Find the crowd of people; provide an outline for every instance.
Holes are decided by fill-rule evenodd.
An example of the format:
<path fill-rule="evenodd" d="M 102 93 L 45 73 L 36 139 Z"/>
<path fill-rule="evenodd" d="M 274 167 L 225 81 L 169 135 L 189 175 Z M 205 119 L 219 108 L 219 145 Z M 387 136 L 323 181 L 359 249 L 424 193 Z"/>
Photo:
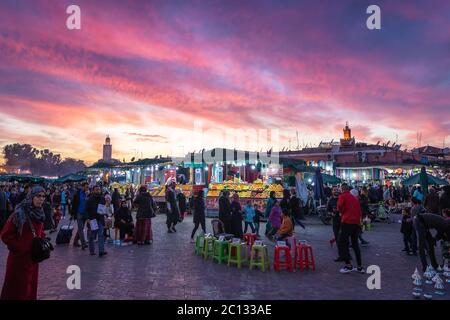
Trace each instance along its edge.
<path fill-rule="evenodd" d="M 150 245 L 153 241 L 152 220 L 160 210 L 144 184 L 137 189 L 128 188 L 124 194 L 105 185 L 98 184 L 94 185 L 86 182 L 60 185 L 30 186 L 25 184 L 9 183 L 0 186 L 0 222 L 1 238 L 9 250 L 5 279 L 1 295 L 1 299 L 36 299 L 38 264 L 30 259 L 33 237 L 46 237 L 46 233 L 56 231 L 60 222 L 66 215 L 70 215 L 70 223 L 75 222 L 77 226 L 72 245 L 82 250 L 89 249 L 89 254 L 104 257 L 107 253 L 104 240 L 109 239 L 118 245 Z M 419 255 L 424 269 L 429 258 L 433 267 L 437 266 L 434 248 L 437 240 L 449 241 L 450 187 L 439 189 L 433 186 L 424 193 L 420 187 L 410 188 L 381 187 L 375 186 L 353 188 L 343 183 L 340 187 L 325 187 L 327 202 L 326 209 L 332 217 L 334 238 L 329 243 L 337 243 L 338 256 L 335 261 L 345 263 L 339 272 L 348 273 L 353 271 L 363 273 L 360 245 L 369 244 L 362 237 L 364 220 L 373 218 L 369 209 L 370 204 L 376 204 L 393 212 L 402 211 L 401 230 L 403 235 L 404 251 L 410 255 Z M 219 198 L 219 219 L 223 227 L 223 233 L 230 234 L 237 238 L 242 238 L 244 234 L 250 231 L 260 236 L 261 222 L 266 221 L 265 236 L 272 241 L 281 241 L 293 236 L 295 226 L 305 227 L 305 217 L 310 209 L 297 195 L 295 189 L 284 189 L 282 199 L 277 199 L 275 192 L 271 192 L 264 209 L 250 199 L 242 206 L 237 192 L 232 195 L 228 190 L 223 190 Z M 204 191 L 200 190 L 188 201 L 182 192 L 176 188 L 176 181 L 169 181 L 166 186 L 166 224 L 168 233 L 177 233 L 176 225 L 181 222 L 189 210 L 192 214 L 194 226 L 190 237 L 192 242 L 199 227 L 206 233 L 206 208 Z M 356 267 L 350 252 L 351 248 L 354 252 Z M 438 232 L 435 237 L 431 233 L 432 228 Z M 111 231 L 115 230 L 114 241 Z M 131 210 L 136 212 L 135 218 Z M 403 203 L 400 210 L 399 203 Z"/>

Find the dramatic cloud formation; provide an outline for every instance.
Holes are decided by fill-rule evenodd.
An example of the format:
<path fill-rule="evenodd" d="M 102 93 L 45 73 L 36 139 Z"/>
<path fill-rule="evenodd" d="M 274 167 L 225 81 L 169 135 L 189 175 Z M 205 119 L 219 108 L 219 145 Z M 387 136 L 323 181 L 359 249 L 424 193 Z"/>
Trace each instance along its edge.
<path fill-rule="evenodd" d="M 13 142 L 30 143 L 89 161 L 98 160 L 106 133 L 112 137 L 114 157 L 130 159 L 135 153 L 147 156 L 171 154 L 175 149 L 183 152 L 199 146 L 199 140 L 193 138 L 195 123 L 201 121 L 204 130 L 215 129 L 219 132 L 201 140 L 204 148 L 226 145 L 223 133 L 233 129 L 281 130 L 279 148 L 297 145 L 296 134 L 298 130 L 300 144 L 339 139 L 344 121 L 349 121 L 358 140 L 371 142 L 395 140 L 410 148 L 416 145 L 417 132 L 422 132 L 422 143 L 441 146 L 444 139 L 450 140 L 450 2 L 445 0 L 419 1 L 376 1 L 382 11 L 382 30 L 369 31 L 366 27 L 366 8 L 372 2 L 359 0 L 337 1 L 266 0 L 194 1 L 88 1 L 2 0 L 0 7 L 0 146 Z M 81 7 L 82 30 L 66 30 L 67 6 L 75 3 Z M 250 149 L 270 148 L 275 141 L 249 144 Z"/>

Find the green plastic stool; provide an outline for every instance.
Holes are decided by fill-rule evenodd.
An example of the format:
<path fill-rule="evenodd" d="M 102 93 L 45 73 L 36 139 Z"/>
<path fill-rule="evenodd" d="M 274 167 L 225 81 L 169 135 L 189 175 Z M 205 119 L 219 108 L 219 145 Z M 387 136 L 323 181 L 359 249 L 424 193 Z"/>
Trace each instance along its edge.
<path fill-rule="evenodd" d="M 215 238 L 213 237 L 206 237 L 204 238 L 203 251 L 203 256 L 205 260 L 206 260 L 213 255 L 213 247 L 215 240 Z"/>
<path fill-rule="evenodd" d="M 194 251 L 196 255 L 203 255 L 203 250 L 204 238 L 205 238 L 203 234 L 199 234 L 201 235 L 197 235 L 195 245 Z"/>
<path fill-rule="evenodd" d="M 220 241 L 216 240 L 213 244 L 213 248 L 212 261 L 217 260 L 218 263 L 221 264 L 221 262 L 227 262 L 228 260 L 228 242 L 226 241 Z"/>
<path fill-rule="evenodd" d="M 241 243 L 229 243 L 229 247 L 228 248 L 229 252 L 228 261 L 228 265 L 229 267 L 231 263 L 236 263 L 238 268 L 241 268 L 242 264 L 242 263 L 247 262 L 247 257 L 243 258 L 241 254 L 242 253 L 241 248 L 244 248 L 243 251 L 246 257 L 247 253 L 247 249 L 245 244 Z M 234 255 L 232 254 L 233 250 L 234 249 L 235 253 Z"/>
<path fill-rule="evenodd" d="M 266 245 L 253 245 L 251 249 L 250 258 L 250 264 L 249 268 L 251 271 L 253 267 L 260 267 L 264 273 L 266 268 L 270 270 L 270 264 L 269 260 L 268 249 Z"/>

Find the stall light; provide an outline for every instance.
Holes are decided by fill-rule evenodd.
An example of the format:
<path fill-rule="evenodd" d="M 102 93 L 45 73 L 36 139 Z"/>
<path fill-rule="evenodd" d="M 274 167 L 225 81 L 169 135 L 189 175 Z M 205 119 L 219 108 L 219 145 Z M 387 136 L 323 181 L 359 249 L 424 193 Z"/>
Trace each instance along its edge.
<path fill-rule="evenodd" d="M 253 170 L 255 170 L 256 166 L 255 168 L 255 165 L 252 165 L 251 168 Z"/>
<path fill-rule="evenodd" d="M 115 171 L 117 170 L 113 170 L 113 173 L 115 176 L 117 172 Z"/>
<path fill-rule="evenodd" d="M 203 169 L 206 171 L 208 171 L 208 166 L 207 166 Z"/>
<path fill-rule="evenodd" d="M 353 173 L 353 178 L 356 178 L 357 175 L 355 174 L 357 173 Z"/>
<path fill-rule="evenodd" d="M 310 184 L 312 181 L 312 179 L 309 178 L 308 181 Z"/>
<path fill-rule="evenodd" d="M 146 169 L 147 171 L 151 169 L 149 168 L 148 166 Z"/>

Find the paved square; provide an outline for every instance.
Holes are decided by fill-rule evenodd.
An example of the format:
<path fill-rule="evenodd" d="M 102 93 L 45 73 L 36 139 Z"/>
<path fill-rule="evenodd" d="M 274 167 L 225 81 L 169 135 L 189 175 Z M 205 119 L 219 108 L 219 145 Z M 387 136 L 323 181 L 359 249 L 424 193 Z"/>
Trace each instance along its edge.
<path fill-rule="evenodd" d="M 272 300 L 309 299 L 388 299 L 412 299 L 412 285 L 411 275 L 419 261 L 417 257 L 406 256 L 402 251 L 402 240 L 398 224 L 375 223 L 373 231 L 363 234 L 370 246 L 362 248 L 363 266 L 379 265 L 381 269 L 381 290 L 368 290 L 366 284 L 369 274 L 359 274 L 355 273 L 343 275 L 339 273 L 340 263 L 332 262 L 337 254 L 336 247 L 331 248 L 329 243 L 332 233 L 331 226 L 326 226 L 312 216 L 306 220 L 307 230 L 296 227 L 296 239 L 306 239 L 312 244 L 316 261 L 316 271 L 290 272 L 286 271 L 276 272 L 272 269 L 264 273 L 259 270 L 239 269 L 210 261 L 205 261 L 193 253 L 193 244 L 189 243 L 189 236 L 193 227 L 192 218 L 188 217 L 177 227 L 178 233 L 168 234 L 165 227 L 165 216 L 161 215 L 153 220 L 154 243 L 149 246 L 139 246 L 133 245 L 122 247 L 107 244 L 108 255 L 101 259 L 96 256 L 89 256 L 89 252 L 70 246 L 57 246 L 50 260 L 41 263 L 38 294 L 38 299 L 264 299 Z M 81 269 L 81 290 L 69 290 L 66 286 L 67 277 L 66 268 L 70 265 L 78 265 Z M 5 244 L 0 244 L 0 282 L 3 283 L 7 251 Z M 270 244 L 269 252 L 272 261 L 274 245 Z M 210 219 L 207 219 L 207 232 L 211 231 Z M 52 238 L 56 238 L 56 233 L 52 233 Z M 442 299 L 449 299 L 448 295 Z"/>

